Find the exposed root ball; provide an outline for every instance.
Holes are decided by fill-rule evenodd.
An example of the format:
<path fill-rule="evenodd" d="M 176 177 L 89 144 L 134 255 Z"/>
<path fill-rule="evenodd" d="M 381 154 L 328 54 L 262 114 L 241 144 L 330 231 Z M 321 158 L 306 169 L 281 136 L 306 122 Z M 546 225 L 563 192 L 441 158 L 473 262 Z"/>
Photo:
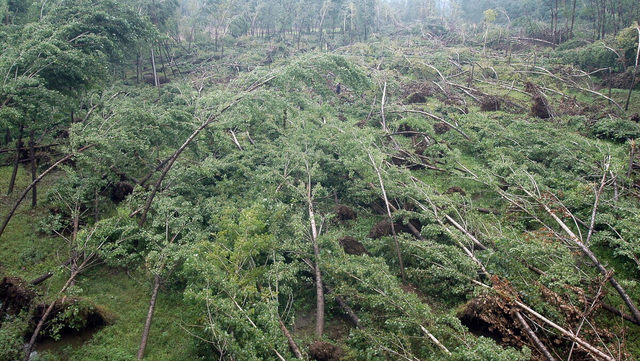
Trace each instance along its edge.
<path fill-rule="evenodd" d="M 446 194 L 460 193 L 460 195 L 465 196 L 466 196 L 466 192 L 460 187 L 456 186 L 453 186 L 447 189 Z"/>
<path fill-rule="evenodd" d="M 451 128 L 448 124 L 440 122 L 433 124 L 433 126 L 434 132 L 437 134 L 443 134 L 451 130 Z"/>
<path fill-rule="evenodd" d="M 352 237 L 347 236 L 340 239 L 339 238 L 339 242 L 340 246 L 344 249 L 345 253 L 352 255 L 357 255 L 359 256 L 364 254 L 371 255 L 366 249 L 362 243 Z"/>
<path fill-rule="evenodd" d="M 326 342 L 320 341 L 314 341 L 309 347 L 309 355 L 312 360 L 321 361 L 337 361 L 341 360 L 344 355 L 343 350 L 339 347 Z"/>
<path fill-rule="evenodd" d="M 551 113 L 546 101 L 543 96 L 539 95 L 533 97 L 533 103 L 531 109 L 531 115 L 543 119 L 547 119 L 552 117 Z"/>
<path fill-rule="evenodd" d="M 47 328 L 76 330 L 93 329 L 104 326 L 109 324 L 109 318 L 103 310 L 89 302 L 80 298 L 76 298 L 66 299 L 65 298 L 56 300 L 53 308 L 46 321 Z M 48 304 L 38 304 L 35 309 L 32 320 L 34 325 L 37 324 L 49 306 Z"/>
<path fill-rule="evenodd" d="M 357 213 L 354 211 L 349 207 L 345 205 L 339 205 L 335 207 L 335 212 L 338 220 L 343 221 L 349 220 L 353 220 L 357 218 Z"/>
<path fill-rule="evenodd" d="M 134 188 L 131 184 L 127 182 L 121 181 L 116 184 L 112 190 L 110 197 L 113 202 L 117 204 L 124 200 L 129 194 L 133 193 Z"/>
<path fill-rule="evenodd" d="M 462 314 L 458 315 L 463 325 L 467 326 L 471 332 L 492 338 L 501 343 L 514 346 L 521 347 L 526 344 L 525 336 L 520 331 L 511 315 L 511 308 L 505 300 L 497 296 L 484 294 L 468 302 Z"/>
<path fill-rule="evenodd" d="M 500 99 L 498 97 L 492 96 L 486 96 L 481 99 L 481 110 L 484 111 L 499 111 L 501 107 Z"/>
<path fill-rule="evenodd" d="M 380 237 L 392 235 L 391 225 L 387 219 L 384 219 L 379 222 L 375 224 L 369 233 L 368 237 L 374 239 L 380 238 Z M 411 233 L 409 226 L 406 224 L 394 222 L 394 228 L 396 233 L 404 232 Z M 420 232 L 422 225 L 416 218 L 408 221 L 413 226 Z"/>
<path fill-rule="evenodd" d="M 27 287 L 28 283 L 24 280 L 18 277 L 10 277 L 8 276 L 3 278 L 0 284 L 0 299 L 1 303 L 0 312 L 0 323 L 4 314 L 8 314 L 17 315 L 22 309 L 29 310 L 31 303 L 35 296 L 35 292 Z"/>

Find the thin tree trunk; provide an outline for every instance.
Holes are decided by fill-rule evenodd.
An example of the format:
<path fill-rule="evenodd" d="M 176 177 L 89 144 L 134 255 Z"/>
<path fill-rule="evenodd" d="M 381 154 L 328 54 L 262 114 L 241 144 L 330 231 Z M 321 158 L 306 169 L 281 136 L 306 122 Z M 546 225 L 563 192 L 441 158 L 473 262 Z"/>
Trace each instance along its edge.
<path fill-rule="evenodd" d="M 421 330 L 438 346 L 443 350 L 446 354 L 451 355 L 451 353 L 436 337 L 427 330 L 424 326 L 420 325 Z"/>
<path fill-rule="evenodd" d="M 386 124 L 385 114 L 384 109 L 386 96 L 386 92 L 387 82 L 385 81 L 382 93 L 381 104 L 381 112 L 382 124 L 381 122 L 384 131 L 387 132 L 388 132 L 388 130 Z"/>
<path fill-rule="evenodd" d="M 159 85 L 156 67 L 155 60 L 154 52 L 152 47 L 150 51 L 151 55 L 151 59 L 153 75 L 154 79 L 154 85 L 157 87 Z"/>
<path fill-rule="evenodd" d="M 321 272 L 319 264 L 320 260 L 320 251 L 317 239 L 317 229 L 315 221 L 315 215 L 313 207 L 312 190 L 310 170 L 307 165 L 308 178 L 307 195 L 308 208 L 311 230 L 311 234 L 315 260 L 314 261 L 314 270 L 316 285 L 317 305 L 315 334 L 317 339 L 321 339 L 323 334 L 325 311 L 324 313 L 325 304 L 324 289 Z"/>
<path fill-rule="evenodd" d="M 31 175 L 32 183 L 37 177 L 37 171 L 35 153 L 35 147 L 34 130 L 32 129 L 30 133 L 29 148 L 30 157 L 31 161 Z M 31 207 L 34 208 L 37 206 L 37 187 L 34 185 L 32 189 L 32 198 Z"/>
<path fill-rule="evenodd" d="M 14 159 L 13 169 L 7 193 L 9 196 L 13 192 L 17 175 L 19 164 L 20 158 L 20 154 L 22 147 L 22 139 L 24 128 L 24 124 L 21 124 L 20 127 L 19 134 L 18 138 L 16 142 L 16 151 Z"/>
<path fill-rule="evenodd" d="M 386 192 L 379 168 L 376 166 L 375 161 L 371 153 L 368 153 L 369 157 L 375 172 L 376 172 L 381 188 L 386 207 L 387 213 L 389 220 L 391 228 L 394 241 L 395 248 L 398 259 L 401 276 L 403 284 L 406 284 L 406 276 L 404 266 L 403 259 L 394 225 L 393 217 L 390 208 L 390 204 Z"/>
<path fill-rule="evenodd" d="M 157 298 L 159 290 L 161 283 L 161 279 L 159 274 L 155 274 L 154 279 L 154 286 L 151 299 L 150 300 L 148 312 L 145 324 L 143 331 L 142 336 L 137 355 L 137 360 L 143 360 L 144 356 L 147 345 L 152 321 L 156 305 Z"/>
<path fill-rule="evenodd" d="M 0 236 L 2 235 L 5 229 L 11 218 L 15 212 L 30 190 L 49 173 L 54 170 L 57 166 L 66 161 L 92 147 L 96 144 L 92 144 L 83 147 L 79 149 L 74 153 L 68 155 L 62 158 L 55 163 L 36 178 L 20 195 L 9 212 L 5 217 L 2 226 L 0 226 Z"/>
<path fill-rule="evenodd" d="M 281 318 L 279 316 L 278 320 L 279 324 L 281 330 L 285 336 L 287 338 L 290 349 L 297 359 L 303 359 L 302 353 L 301 352 L 295 341 L 283 322 Z"/>

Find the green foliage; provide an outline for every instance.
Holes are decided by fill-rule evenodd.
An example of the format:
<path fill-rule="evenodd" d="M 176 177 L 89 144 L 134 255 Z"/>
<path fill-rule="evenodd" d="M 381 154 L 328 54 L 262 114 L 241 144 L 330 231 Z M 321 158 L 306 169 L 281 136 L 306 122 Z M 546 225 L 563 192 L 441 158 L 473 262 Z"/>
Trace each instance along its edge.
<path fill-rule="evenodd" d="M 602 42 L 595 42 L 590 44 L 578 47 L 571 48 L 566 50 L 562 49 L 558 49 L 558 56 L 562 63 L 569 64 L 575 64 L 586 70 L 592 70 L 610 67 L 614 69 L 620 69 L 620 63 L 616 54 L 616 53 L 606 48 Z"/>
<path fill-rule="evenodd" d="M 482 361 L 486 360 L 497 361 L 502 361 L 529 360 L 531 356 L 531 351 L 526 346 L 521 352 L 511 347 L 504 348 L 496 344 L 488 338 L 482 337 L 478 337 L 475 341 L 473 345 L 466 345 L 452 352 L 453 354 L 451 358 L 453 360 L 466 361 Z"/>
<path fill-rule="evenodd" d="M 617 118 L 605 118 L 598 121 L 591 127 L 590 132 L 597 138 L 610 140 L 618 142 L 625 142 L 630 139 L 635 139 L 640 137 L 640 125 L 629 120 Z"/>
<path fill-rule="evenodd" d="M 3 316 L 2 325 L 0 328 L 0 359 L 5 360 L 16 360 L 21 359 L 23 355 L 22 348 L 24 341 L 24 337 L 27 331 L 29 324 L 29 317 L 24 311 L 16 316 Z"/>

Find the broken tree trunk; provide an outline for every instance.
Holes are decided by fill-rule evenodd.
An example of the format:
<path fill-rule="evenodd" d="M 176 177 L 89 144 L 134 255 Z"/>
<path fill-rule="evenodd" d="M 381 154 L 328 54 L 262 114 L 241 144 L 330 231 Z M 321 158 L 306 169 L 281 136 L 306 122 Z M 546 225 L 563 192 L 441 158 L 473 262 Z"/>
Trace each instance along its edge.
<path fill-rule="evenodd" d="M 359 318 L 355 312 L 342 298 L 338 296 L 334 296 L 334 299 L 336 302 L 353 322 L 358 329 L 362 329 L 364 328 L 361 324 Z M 333 289 L 328 286 L 325 285 L 326 292 L 331 294 L 334 293 Z"/>

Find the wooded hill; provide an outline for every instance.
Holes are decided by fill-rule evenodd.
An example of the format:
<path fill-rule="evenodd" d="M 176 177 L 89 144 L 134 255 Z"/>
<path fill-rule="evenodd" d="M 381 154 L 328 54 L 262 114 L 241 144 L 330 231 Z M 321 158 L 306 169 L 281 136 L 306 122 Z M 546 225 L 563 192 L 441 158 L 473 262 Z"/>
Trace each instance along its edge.
<path fill-rule="evenodd" d="M 469 2 L 271 2 L 123 1 L 99 0 L 21 1 L 1 0 L 0 123 L 3 133 L 0 174 L 0 359 L 5 360 L 519 360 L 636 360 L 640 352 L 640 224 L 639 94 L 637 73 L 640 44 L 636 2 L 613 1 L 626 11 L 622 15 L 603 3 L 544 3 L 522 15 L 498 4 L 475 11 Z"/>

